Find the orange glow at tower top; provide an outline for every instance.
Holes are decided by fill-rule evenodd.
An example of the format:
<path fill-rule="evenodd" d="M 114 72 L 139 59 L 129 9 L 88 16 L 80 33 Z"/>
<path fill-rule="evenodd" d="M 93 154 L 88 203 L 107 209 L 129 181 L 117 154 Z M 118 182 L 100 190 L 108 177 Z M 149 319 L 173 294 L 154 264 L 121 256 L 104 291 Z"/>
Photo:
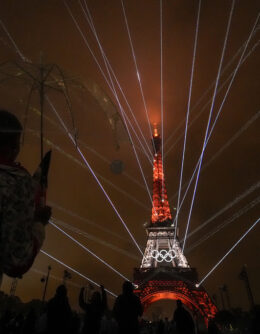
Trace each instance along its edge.
<path fill-rule="evenodd" d="M 154 137 L 158 137 L 158 132 L 157 125 L 158 124 L 154 123 L 154 128 L 153 135 Z"/>

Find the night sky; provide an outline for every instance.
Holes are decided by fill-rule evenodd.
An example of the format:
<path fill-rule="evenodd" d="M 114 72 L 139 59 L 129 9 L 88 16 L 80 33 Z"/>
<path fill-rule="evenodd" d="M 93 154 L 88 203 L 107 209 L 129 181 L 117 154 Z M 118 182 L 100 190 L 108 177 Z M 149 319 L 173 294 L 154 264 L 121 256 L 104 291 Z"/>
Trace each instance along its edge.
<path fill-rule="evenodd" d="M 79 146 L 143 251 L 146 243 L 144 223 L 150 220 L 151 204 L 131 144 L 123 127 L 115 133 L 108 119 L 109 114 L 90 90 L 81 88 L 79 84 L 98 87 L 103 96 L 119 111 L 116 101 L 63 2 L 59 0 L 1 0 L 0 5 L 0 19 L 10 35 L 0 25 L 1 62 L 21 60 L 13 42 L 24 56 L 37 65 L 42 57 L 44 64 L 57 64 L 65 73 L 71 98 L 73 115 L 78 136 Z M 248 56 L 239 68 L 205 152 L 190 224 L 190 232 L 215 216 L 207 225 L 187 240 L 185 253 L 191 266 L 196 267 L 202 279 L 205 275 L 254 222 L 259 216 L 259 142 L 259 68 L 259 21 L 258 28 L 254 33 L 245 52 Z M 134 267 L 140 266 L 140 254 L 68 137 L 50 107 L 45 102 L 44 121 L 45 152 L 52 147 L 53 153 L 49 177 L 48 202 L 53 208 L 53 216 L 64 230 L 131 280 Z M 164 143 L 166 184 L 172 212 L 177 203 L 186 114 L 188 102 L 197 14 L 199 2 L 194 0 L 163 0 L 163 65 Z M 232 2 L 224 0 L 202 0 L 191 102 L 190 122 L 191 126 L 188 130 L 183 179 L 184 184 L 189 180 L 200 155 L 220 60 Z M 147 142 L 151 146 L 150 135 L 120 0 L 88 0 L 87 3 L 101 44 L 124 92 Z M 124 0 L 125 8 L 150 121 L 160 123 L 161 118 L 160 43 L 160 0 Z M 243 283 L 237 278 L 243 264 L 247 264 L 248 272 L 256 302 L 260 303 L 259 228 L 259 224 L 253 230 L 203 284 L 210 294 L 218 293 L 219 285 L 228 284 L 232 306 L 248 309 L 249 305 Z M 121 291 L 122 278 L 117 275 L 50 225 L 46 229 L 46 236 L 43 249 L 68 265 L 117 294 Z M 227 89 L 231 74 L 235 69 L 242 52 L 240 48 L 247 41 L 260 9 L 259 1 L 236 0 L 226 47 L 219 86 L 227 82 L 217 94 L 213 111 L 213 120 L 217 113 Z M 40 253 L 32 268 L 18 284 L 17 295 L 25 301 L 41 297 L 44 288 L 40 280 L 49 263 L 53 268 L 46 299 L 52 296 L 63 275 L 64 267 Z M 34 93 L 31 100 L 24 142 L 18 160 L 32 173 L 40 161 L 39 125 L 39 97 Z M 14 112 L 23 122 L 29 87 L 16 79 L 0 82 L 0 107 Z M 101 54 L 78 1 L 66 1 L 106 77 L 107 73 Z M 48 94 L 70 131 L 73 131 L 73 124 L 64 99 L 60 93 L 49 89 Z M 68 287 L 72 307 L 77 309 L 77 297 L 80 287 L 88 282 L 74 273 Z M 134 141 L 149 188 L 152 189 L 152 167 L 134 136 Z M 192 195 L 192 187 L 179 215 L 180 239 L 184 236 Z M 122 160 L 125 171 L 117 176 L 111 170 L 110 165 L 113 160 Z M 194 248 L 188 250 L 205 235 L 213 233 L 222 224 L 226 224 L 222 229 Z M 135 128 L 132 116 L 118 91 L 120 101 Z M 11 280 L 5 277 L 2 288 L 9 293 Z M 120 147 L 116 149 L 115 136 Z"/>

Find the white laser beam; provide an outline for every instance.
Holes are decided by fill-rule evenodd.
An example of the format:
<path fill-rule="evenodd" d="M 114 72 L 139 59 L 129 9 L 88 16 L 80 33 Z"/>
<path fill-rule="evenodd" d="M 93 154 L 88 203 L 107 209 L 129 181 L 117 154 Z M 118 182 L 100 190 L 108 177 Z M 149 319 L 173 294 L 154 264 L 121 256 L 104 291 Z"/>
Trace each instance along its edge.
<path fill-rule="evenodd" d="M 253 224 L 242 236 L 229 250 L 217 263 L 204 277 L 198 284 L 199 287 L 211 274 L 223 261 L 232 251 L 246 236 L 257 224 L 260 220 L 260 218 L 258 218 Z"/>

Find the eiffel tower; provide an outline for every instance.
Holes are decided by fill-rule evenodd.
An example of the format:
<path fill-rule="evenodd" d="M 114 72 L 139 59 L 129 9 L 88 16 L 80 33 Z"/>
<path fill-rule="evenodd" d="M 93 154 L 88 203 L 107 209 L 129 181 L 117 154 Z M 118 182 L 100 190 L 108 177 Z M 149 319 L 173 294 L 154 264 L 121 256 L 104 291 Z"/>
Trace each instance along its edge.
<path fill-rule="evenodd" d="M 198 280 L 197 272 L 195 268 L 191 268 L 185 256 L 182 251 L 178 236 L 170 209 L 165 184 L 165 180 L 162 162 L 161 147 L 161 139 L 155 127 L 152 140 L 154 149 L 153 170 L 153 204 L 150 224 L 146 228 L 148 238 L 146 247 L 140 268 L 134 268 L 134 276 L 135 292 L 140 298 L 145 311 L 152 302 L 162 299 L 180 299 L 190 310 L 194 314 L 201 315 L 207 324 L 209 318 L 214 317 L 217 311 L 216 307 L 207 293 L 202 286 L 196 287 Z"/>

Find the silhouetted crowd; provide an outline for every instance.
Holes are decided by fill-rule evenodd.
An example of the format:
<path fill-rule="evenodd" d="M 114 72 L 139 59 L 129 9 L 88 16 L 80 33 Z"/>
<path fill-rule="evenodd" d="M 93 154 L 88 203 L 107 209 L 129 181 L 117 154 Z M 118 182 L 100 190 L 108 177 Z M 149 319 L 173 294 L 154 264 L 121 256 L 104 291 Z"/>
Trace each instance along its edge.
<path fill-rule="evenodd" d="M 84 313 L 77 313 L 71 309 L 67 295 L 67 290 L 64 285 L 60 285 L 57 289 L 54 297 L 50 299 L 47 303 L 42 303 L 38 301 L 41 306 L 40 308 L 31 307 L 25 312 L 18 308 L 15 313 L 7 299 L 18 297 L 10 297 L 1 292 L 0 304 L 6 306 L 0 308 L 0 334 L 55 334 L 59 333 L 64 334 L 196 334 L 200 333 L 217 334 L 237 333 L 246 334 L 255 334 L 260 333 L 260 308 L 256 307 L 251 313 L 246 313 L 238 310 L 228 311 L 221 311 L 216 314 L 215 318 L 209 321 L 207 330 L 200 329 L 195 325 L 194 320 L 191 315 L 183 306 L 181 300 L 177 300 L 177 307 L 173 314 L 172 319 L 165 318 L 153 322 L 142 319 L 143 309 L 140 300 L 133 292 L 133 286 L 131 282 L 126 281 L 123 285 L 122 292 L 116 299 L 112 310 L 108 309 L 106 292 L 103 286 L 100 287 L 100 291 L 94 291 L 89 299 L 86 300 L 84 288 L 81 289 L 79 296 L 79 305 Z"/>
<path fill-rule="evenodd" d="M 216 334 L 235 333 L 248 334 L 260 334 L 260 314 L 259 307 L 255 307 L 250 313 L 221 311 L 212 319 L 208 323 L 208 329 L 203 331 L 199 328 L 198 323 L 183 306 L 181 300 L 177 300 L 177 307 L 172 318 L 150 322 L 142 319 L 143 309 L 139 297 L 134 294 L 132 283 L 127 281 L 123 283 L 122 293 L 116 298 L 113 308 L 108 310 L 106 291 L 102 285 L 99 291 L 93 292 L 90 299 L 86 298 L 84 288 L 81 289 L 79 296 L 79 305 L 82 310 L 81 314 L 72 311 L 67 295 L 66 285 L 60 285 L 57 289 L 54 297 L 46 303 L 38 301 L 38 307 L 31 307 L 25 311 L 15 297 L 9 297 L 0 291 L 0 334 L 156 334 L 197 334 L 201 333 Z M 0 287 L 3 274 L 13 278 L 18 278 L 28 272 L 41 248 L 45 237 L 45 227 L 48 223 L 51 216 L 51 208 L 46 205 L 47 179 L 50 161 L 50 152 L 45 154 L 36 172 L 32 175 L 16 161 L 20 148 L 20 143 L 23 129 L 20 120 L 13 114 L 4 110 L 0 110 Z M 17 302 L 17 309 L 11 308 L 13 300 Z"/>

